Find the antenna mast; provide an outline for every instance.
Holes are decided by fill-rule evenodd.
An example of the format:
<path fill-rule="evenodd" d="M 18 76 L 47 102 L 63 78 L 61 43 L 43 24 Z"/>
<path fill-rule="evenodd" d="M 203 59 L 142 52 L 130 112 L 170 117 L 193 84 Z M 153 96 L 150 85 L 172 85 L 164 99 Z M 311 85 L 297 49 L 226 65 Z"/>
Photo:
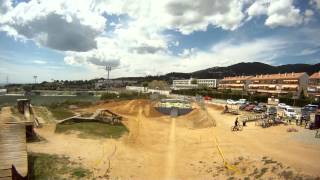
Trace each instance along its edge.
<path fill-rule="evenodd" d="M 37 84 L 37 80 L 38 76 L 34 75 L 36 76 L 33 76 L 34 80 L 34 84 Z"/>

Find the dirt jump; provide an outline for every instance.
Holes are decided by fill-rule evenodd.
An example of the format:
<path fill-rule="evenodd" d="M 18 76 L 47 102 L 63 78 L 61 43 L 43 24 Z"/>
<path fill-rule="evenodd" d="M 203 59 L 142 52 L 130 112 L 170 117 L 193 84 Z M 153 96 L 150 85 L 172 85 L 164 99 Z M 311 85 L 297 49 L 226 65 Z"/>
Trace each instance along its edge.
<path fill-rule="evenodd" d="M 102 103 L 86 108 L 75 110 L 79 112 L 88 112 L 93 113 L 98 109 L 108 109 L 122 116 L 123 122 L 130 131 L 118 139 L 103 138 L 93 139 L 82 139 L 77 137 L 77 132 L 66 134 L 54 134 L 55 124 L 47 124 L 40 129 L 36 129 L 37 133 L 47 141 L 29 144 L 28 151 L 64 155 L 92 170 L 96 179 L 144 179 L 164 179 L 168 180 L 175 179 L 225 179 L 229 177 L 259 179 L 282 179 L 300 177 L 309 177 L 313 178 L 320 175 L 318 162 L 320 162 L 320 143 L 312 144 L 296 140 L 292 134 L 286 132 L 286 127 L 280 126 L 263 129 L 252 124 L 248 124 L 242 132 L 231 132 L 230 129 L 236 116 L 223 114 L 218 107 L 208 106 L 205 111 L 195 105 L 193 111 L 186 115 L 173 118 L 158 112 L 153 108 L 153 102 L 146 100 L 132 100 L 125 101 Z M 225 168 L 226 162 L 230 168 Z M 217 124 L 213 127 L 213 121 Z"/>

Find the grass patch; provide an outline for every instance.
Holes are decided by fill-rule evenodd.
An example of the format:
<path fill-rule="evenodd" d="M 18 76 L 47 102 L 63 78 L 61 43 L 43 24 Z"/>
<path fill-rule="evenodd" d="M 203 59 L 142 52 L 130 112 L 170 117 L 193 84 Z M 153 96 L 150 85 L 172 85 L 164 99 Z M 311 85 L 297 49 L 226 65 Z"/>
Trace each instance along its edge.
<path fill-rule="evenodd" d="M 88 179 L 92 178 L 92 172 L 80 166 L 79 164 L 71 162 L 68 157 L 62 156 L 45 154 L 41 153 L 32 153 L 28 154 L 28 161 L 29 175 L 31 180 L 34 179 L 84 179 L 84 178 Z"/>
<path fill-rule="evenodd" d="M 280 177 L 283 177 L 285 179 L 292 179 L 294 175 L 295 174 L 291 171 L 284 171 L 280 173 Z"/>
<path fill-rule="evenodd" d="M 52 114 L 46 107 L 42 106 L 34 106 L 33 108 L 35 112 L 36 115 L 44 120 L 44 121 L 49 122 L 53 122 L 53 119 Z"/>
<path fill-rule="evenodd" d="M 90 117 L 95 113 L 91 113 L 88 112 L 81 114 L 81 117 Z"/>
<path fill-rule="evenodd" d="M 75 115 L 74 113 L 67 109 L 62 107 L 60 108 L 61 107 L 53 108 L 49 107 L 48 109 L 49 109 L 55 119 L 61 120 L 66 118 L 71 117 Z"/>
<path fill-rule="evenodd" d="M 268 168 L 263 168 L 261 169 L 259 174 L 255 176 L 255 179 L 260 179 L 268 170 Z"/>
<path fill-rule="evenodd" d="M 80 101 L 75 101 L 67 100 L 67 101 L 56 103 L 52 103 L 46 106 L 48 109 L 56 119 L 61 120 L 66 118 L 71 117 L 75 115 L 70 109 L 70 107 L 71 105 L 76 107 L 78 108 L 82 108 L 87 107 L 93 104 L 92 102 Z"/>
<path fill-rule="evenodd" d="M 80 133 L 77 137 L 84 138 L 100 138 L 98 137 L 107 138 L 117 138 L 121 137 L 124 133 L 128 132 L 128 129 L 123 125 L 112 125 L 104 123 L 96 122 L 80 122 L 82 123 L 64 124 L 57 124 L 55 132 L 58 133 L 69 133 L 73 131 L 77 131 Z"/>

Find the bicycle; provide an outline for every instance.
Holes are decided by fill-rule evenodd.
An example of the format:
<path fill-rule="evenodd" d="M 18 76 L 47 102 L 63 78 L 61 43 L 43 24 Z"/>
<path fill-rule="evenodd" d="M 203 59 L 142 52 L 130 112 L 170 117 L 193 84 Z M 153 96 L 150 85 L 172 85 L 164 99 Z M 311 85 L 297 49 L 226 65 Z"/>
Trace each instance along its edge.
<path fill-rule="evenodd" d="M 237 126 L 233 126 L 231 127 L 231 131 L 242 131 L 243 130 L 243 126 L 238 124 Z"/>

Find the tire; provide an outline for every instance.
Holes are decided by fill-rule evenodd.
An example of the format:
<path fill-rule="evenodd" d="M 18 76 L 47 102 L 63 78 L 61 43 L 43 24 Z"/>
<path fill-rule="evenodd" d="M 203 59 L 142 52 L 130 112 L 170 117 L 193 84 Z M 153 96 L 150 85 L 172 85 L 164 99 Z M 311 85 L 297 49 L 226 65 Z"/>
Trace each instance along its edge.
<path fill-rule="evenodd" d="M 242 131 L 243 130 L 243 126 L 241 125 L 238 126 L 238 131 Z"/>

